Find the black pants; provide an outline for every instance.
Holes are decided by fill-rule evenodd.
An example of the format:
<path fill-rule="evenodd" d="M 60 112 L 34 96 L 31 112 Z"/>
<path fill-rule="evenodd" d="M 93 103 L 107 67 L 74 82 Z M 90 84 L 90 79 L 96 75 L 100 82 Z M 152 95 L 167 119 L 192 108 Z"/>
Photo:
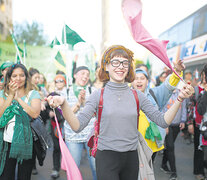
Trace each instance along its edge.
<path fill-rule="evenodd" d="M 194 163 L 193 172 L 195 175 L 202 174 L 204 175 L 204 154 L 202 150 L 198 149 L 199 145 L 200 131 L 198 127 L 197 128 L 194 122 Z"/>
<path fill-rule="evenodd" d="M 138 160 L 138 155 L 137 150 L 133 151 L 123 152 L 118 152 L 107 150 L 102 151 L 98 150 L 96 156 L 96 165 L 97 179 L 100 180 L 137 180 L 138 178 L 139 165 Z"/>
<path fill-rule="evenodd" d="M 5 166 L 2 175 L 0 176 L 0 180 L 14 180 L 15 178 L 15 170 L 17 162 L 17 160 L 13 158 L 9 158 L 9 155 L 11 144 L 9 143 L 8 151 L 7 152 Z M 34 151 L 33 154 L 32 159 L 27 160 L 23 160 L 22 165 L 20 162 L 18 165 L 18 180 L 30 180 L 31 178 L 32 169 L 34 164 L 35 159 L 34 156 Z"/>
<path fill-rule="evenodd" d="M 172 172 L 176 172 L 175 154 L 175 146 L 174 144 L 178 134 L 180 131 L 180 130 L 179 126 L 169 126 L 169 133 L 166 135 L 165 140 L 165 145 L 166 145 L 164 150 L 162 162 L 162 165 L 167 165 L 167 162 L 169 162 L 170 168 Z"/>
<path fill-rule="evenodd" d="M 51 135 L 53 142 L 53 170 L 59 171 L 60 170 L 61 156 L 61 152 L 59 143 L 59 139 L 55 136 L 52 125 L 51 128 Z"/>

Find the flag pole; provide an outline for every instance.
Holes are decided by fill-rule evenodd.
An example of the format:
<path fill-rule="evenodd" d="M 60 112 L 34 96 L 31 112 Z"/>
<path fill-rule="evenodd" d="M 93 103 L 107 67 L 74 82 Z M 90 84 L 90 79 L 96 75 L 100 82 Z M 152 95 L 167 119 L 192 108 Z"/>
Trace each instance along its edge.
<path fill-rule="evenodd" d="M 15 41 L 14 36 L 11 30 L 12 29 L 9 30 L 12 37 L 13 42 L 14 42 L 17 54 L 18 55 L 20 59 L 20 63 L 23 63 L 22 59 L 20 55 L 19 48 L 18 50 L 16 39 Z"/>
<path fill-rule="evenodd" d="M 24 38 L 23 42 L 24 46 L 24 51 L 23 49 L 24 55 L 23 54 L 24 58 L 24 64 L 26 67 L 26 51 L 25 53 L 26 49 L 26 44 L 24 43 L 26 43 Z"/>
<path fill-rule="evenodd" d="M 69 67 L 68 66 L 67 51 L 66 35 L 66 25 L 64 21 L 64 44 L 66 59 L 66 83 L 67 97 L 69 96 L 69 84 L 68 75 L 68 71 Z"/>

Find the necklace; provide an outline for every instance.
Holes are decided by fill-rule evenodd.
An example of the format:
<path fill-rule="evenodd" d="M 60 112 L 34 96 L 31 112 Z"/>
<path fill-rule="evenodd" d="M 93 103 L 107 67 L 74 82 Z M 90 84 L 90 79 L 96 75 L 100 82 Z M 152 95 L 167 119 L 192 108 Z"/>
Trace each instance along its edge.
<path fill-rule="evenodd" d="M 121 94 L 117 94 L 118 99 L 120 102 L 121 98 Z"/>

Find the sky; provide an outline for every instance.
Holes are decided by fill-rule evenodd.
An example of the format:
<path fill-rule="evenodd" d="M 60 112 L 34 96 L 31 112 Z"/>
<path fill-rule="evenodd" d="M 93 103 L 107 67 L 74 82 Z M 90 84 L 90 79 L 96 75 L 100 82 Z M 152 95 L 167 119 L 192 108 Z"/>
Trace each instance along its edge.
<path fill-rule="evenodd" d="M 76 31 L 84 40 L 95 47 L 95 49 L 99 48 L 101 41 L 102 32 L 101 27 L 101 0 L 13 0 L 13 21 L 21 23 L 21 22 L 25 21 L 31 22 L 35 20 L 43 24 L 45 32 L 48 36 L 51 41 L 56 35 L 60 41 L 61 38 L 61 31 L 64 24 L 65 23 L 72 29 Z M 143 7 L 142 14 L 142 23 L 152 36 L 156 37 L 163 32 L 169 28 L 201 7 L 207 4 L 207 0 L 142 0 Z M 116 6 L 112 8 L 121 8 L 121 6 L 119 7 Z M 112 0 L 115 1 L 122 1 L 120 0 Z"/>

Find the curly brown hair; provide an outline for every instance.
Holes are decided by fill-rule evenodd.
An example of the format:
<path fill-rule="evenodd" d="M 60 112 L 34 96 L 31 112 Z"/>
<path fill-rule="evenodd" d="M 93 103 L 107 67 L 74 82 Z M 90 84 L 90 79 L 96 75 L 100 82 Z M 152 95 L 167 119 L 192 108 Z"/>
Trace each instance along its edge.
<path fill-rule="evenodd" d="M 111 46 L 103 53 L 101 61 L 101 67 L 99 71 L 99 75 L 100 81 L 105 82 L 109 81 L 110 78 L 108 72 L 106 70 L 106 64 L 109 64 L 111 59 L 116 56 L 118 57 L 122 57 L 128 59 L 130 64 L 129 63 L 129 68 L 128 73 L 125 79 L 125 81 L 130 83 L 134 81 L 135 77 L 134 68 L 133 60 L 134 61 L 133 57 L 134 53 L 130 50 L 121 45 L 115 45 Z"/>

